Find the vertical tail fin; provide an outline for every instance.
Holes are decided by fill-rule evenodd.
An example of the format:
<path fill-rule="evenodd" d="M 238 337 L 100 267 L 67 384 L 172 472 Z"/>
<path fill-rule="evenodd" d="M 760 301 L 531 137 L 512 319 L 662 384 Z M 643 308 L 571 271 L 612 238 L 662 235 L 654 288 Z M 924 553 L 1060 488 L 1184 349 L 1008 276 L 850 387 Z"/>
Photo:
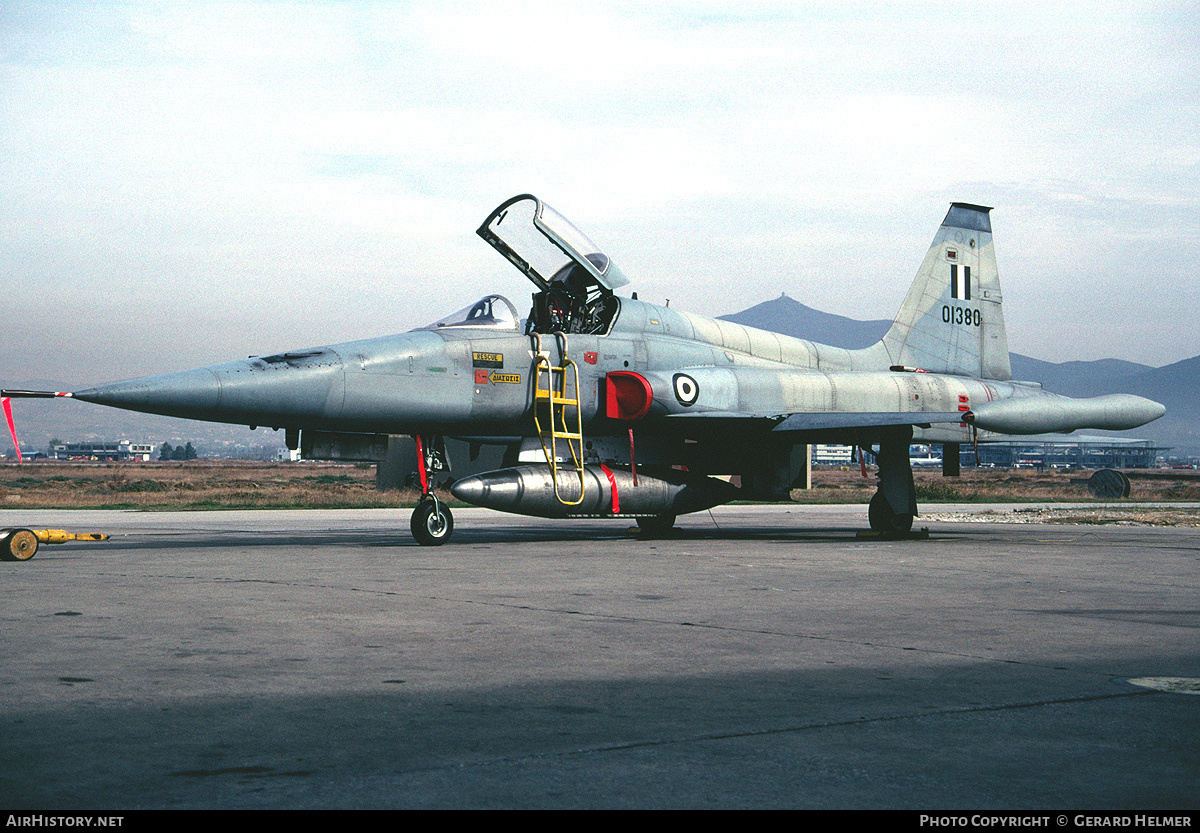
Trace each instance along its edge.
<path fill-rule="evenodd" d="M 990 222 L 990 208 L 953 202 L 931 245 L 918 274 L 894 322 L 882 341 L 893 365 L 903 365 L 929 371 L 1000 380 L 1011 380 L 1011 369 L 1002 309 L 1002 300 Z"/>

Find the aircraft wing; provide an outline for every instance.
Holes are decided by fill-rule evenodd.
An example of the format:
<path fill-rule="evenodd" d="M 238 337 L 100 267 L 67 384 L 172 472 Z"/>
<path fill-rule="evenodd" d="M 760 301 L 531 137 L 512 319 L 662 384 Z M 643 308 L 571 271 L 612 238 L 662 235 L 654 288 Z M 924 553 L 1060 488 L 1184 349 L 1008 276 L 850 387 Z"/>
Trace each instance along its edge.
<path fill-rule="evenodd" d="M 910 425 L 926 427 L 934 424 L 962 422 L 963 413 L 955 412 L 839 412 L 795 413 L 788 416 L 772 430 L 777 432 L 822 430 L 826 429 L 880 427 Z"/>
<path fill-rule="evenodd" d="M 962 412 L 811 412 L 775 415 L 766 415 L 730 412 L 709 411 L 696 413 L 672 414 L 666 417 L 669 421 L 708 420 L 726 420 L 741 423 L 756 421 L 773 423 L 771 430 L 775 432 L 811 431 L 858 428 L 872 428 L 907 425 L 926 427 L 935 424 L 952 424 L 962 422 Z"/>

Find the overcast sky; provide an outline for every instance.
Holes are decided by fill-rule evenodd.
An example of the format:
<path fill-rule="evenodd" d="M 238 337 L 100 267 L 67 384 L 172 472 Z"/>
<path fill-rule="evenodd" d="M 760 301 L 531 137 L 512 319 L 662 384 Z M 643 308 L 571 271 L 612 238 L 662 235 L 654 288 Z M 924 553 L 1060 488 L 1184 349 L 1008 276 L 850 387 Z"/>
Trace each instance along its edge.
<path fill-rule="evenodd" d="M 511 194 L 534 192 L 574 221 L 616 259 L 640 297 L 712 316 L 738 311 L 783 293 L 824 311 L 866 319 L 893 317 L 951 200 L 990 204 L 1012 350 L 1051 361 L 1113 357 L 1160 365 L 1200 354 L 1196 275 L 1200 255 L 1200 10 L 1197 3 L 1086 3 L 600 2 L 33 2 L 0 0 L 0 266 L 5 308 L 0 380 L 56 379 L 76 386 L 412 329 L 496 290 L 526 309 L 531 285 L 473 234 L 488 212 Z"/>

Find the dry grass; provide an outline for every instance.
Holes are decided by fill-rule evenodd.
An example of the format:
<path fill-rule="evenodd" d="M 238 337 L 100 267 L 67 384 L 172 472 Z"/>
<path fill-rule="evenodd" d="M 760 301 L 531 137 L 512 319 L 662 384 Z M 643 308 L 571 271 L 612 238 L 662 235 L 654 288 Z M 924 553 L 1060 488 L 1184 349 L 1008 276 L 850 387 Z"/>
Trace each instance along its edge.
<path fill-rule="evenodd" d="M 318 463 L 275 463 L 195 460 L 186 462 L 142 463 L 105 463 L 45 462 L 0 465 L 0 499 L 6 508 L 122 508 L 149 509 L 284 508 L 355 508 L 392 507 L 415 504 L 416 492 L 377 492 L 373 465 Z"/>
<path fill-rule="evenodd" d="M 914 472 L 918 503 L 1033 502 L 1106 502 L 1091 497 L 1085 482 L 1094 472 L 1086 471 L 1050 470 L 1043 472 L 1031 470 L 964 469 L 958 478 L 943 477 L 939 470 L 919 470 Z M 800 503 L 868 503 L 878 482 L 871 467 L 865 479 L 856 467 L 850 470 L 818 469 L 813 472 L 813 489 L 792 491 L 792 498 Z M 1200 501 L 1200 477 L 1193 480 L 1151 479 L 1129 471 L 1131 482 L 1130 501 Z"/>
<path fill-rule="evenodd" d="M 269 508 L 362 508 L 413 505 L 417 492 L 376 492 L 374 465 L 344 463 L 280 463 L 196 460 L 165 463 L 107 463 L 45 462 L 0 464 L 0 505 L 9 508 L 116 508 L 161 509 Z M 918 502 L 925 503 L 1016 502 L 1093 502 L 1084 482 L 1091 471 L 1012 471 L 992 469 L 964 469 L 960 478 L 943 478 L 939 471 L 916 471 Z M 867 503 L 878 484 L 872 470 L 866 479 L 856 469 L 816 469 L 813 474 L 814 489 L 791 493 L 798 503 Z M 1131 501 L 1200 501 L 1200 481 L 1143 479 L 1133 472 Z"/>

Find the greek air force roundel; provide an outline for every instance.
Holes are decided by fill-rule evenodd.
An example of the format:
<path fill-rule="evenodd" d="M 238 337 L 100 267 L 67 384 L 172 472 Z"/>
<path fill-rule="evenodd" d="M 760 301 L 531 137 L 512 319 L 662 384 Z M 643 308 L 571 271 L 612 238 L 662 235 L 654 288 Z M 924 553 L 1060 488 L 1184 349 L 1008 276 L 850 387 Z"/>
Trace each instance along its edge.
<path fill-rule="evenodd" d="M 673 387 L 675 395 L 679 402 L 685 406 L 689 406 L 693 404 L 697 401 L 699 393 L 699 386 L 695 379 L 683 373 L 678 373 L 673 376 Z"/>

